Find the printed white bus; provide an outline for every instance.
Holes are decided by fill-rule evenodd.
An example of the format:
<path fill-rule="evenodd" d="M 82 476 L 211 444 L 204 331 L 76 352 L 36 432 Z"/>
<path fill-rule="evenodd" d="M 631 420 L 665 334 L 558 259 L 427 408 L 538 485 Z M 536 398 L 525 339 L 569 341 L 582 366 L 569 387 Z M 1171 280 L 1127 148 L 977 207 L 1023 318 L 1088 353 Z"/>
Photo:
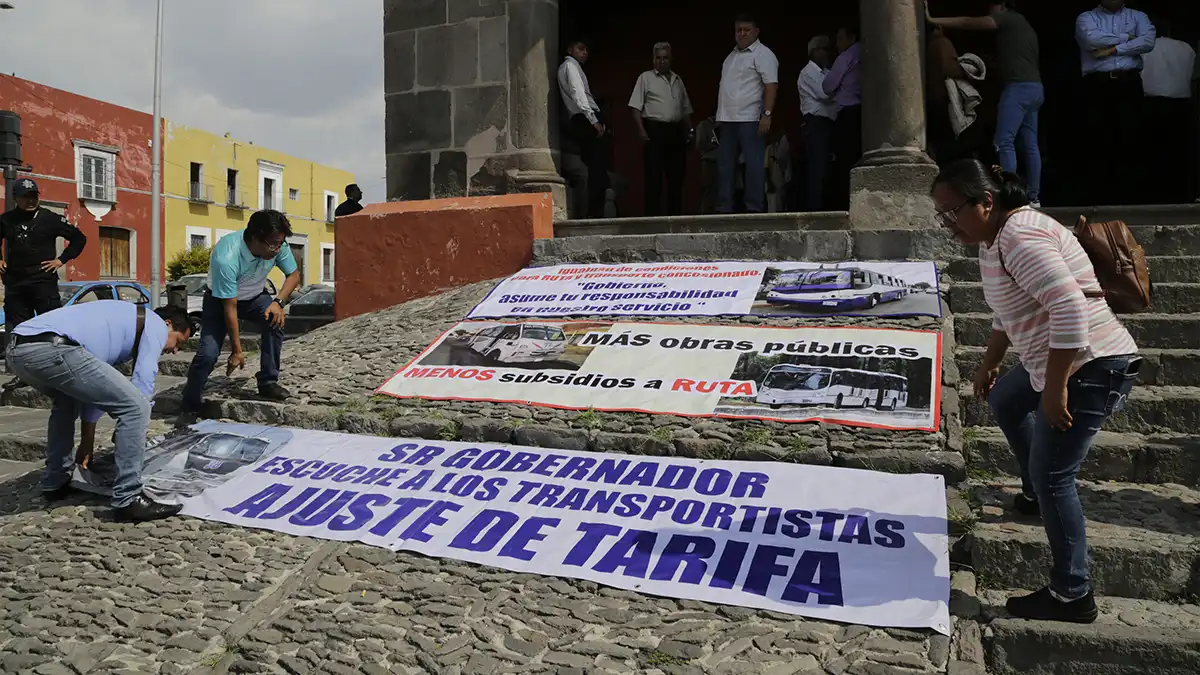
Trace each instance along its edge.
<path fill-rule="evenodd" d="M 864 269 L 847 267 L 834 269 L 781 270 L 766 297 L 769 304 L 792 305 L 808 309 L 832 311 L 857 308 L 870 309 L 882 303 L 901 299 L 910 294 L 910 286 L 899 278 Z"/>
<path fill-rule="evenodd" d="M 785 405 L 832 405 L 837 408 L 857 407 L 862 408 L 873 407 L 883 410 L 894 410 L 907 406 L 907 378 L 899 375 L 860 370 L 789 364 L 777 364 L 770 369 L 758 391 L 757 402 L 777 409 Z"/>
<path fill-rule="evenodd" d="M 562 357 L 567 347 L 567 340 L 563 331 L 558 326 L 530 323 L 500 325 L 482 330 L 470 337 L 468 345 L 470 349 L 487 357 L 494 361 L 511 363 L 556 360 Z"/>

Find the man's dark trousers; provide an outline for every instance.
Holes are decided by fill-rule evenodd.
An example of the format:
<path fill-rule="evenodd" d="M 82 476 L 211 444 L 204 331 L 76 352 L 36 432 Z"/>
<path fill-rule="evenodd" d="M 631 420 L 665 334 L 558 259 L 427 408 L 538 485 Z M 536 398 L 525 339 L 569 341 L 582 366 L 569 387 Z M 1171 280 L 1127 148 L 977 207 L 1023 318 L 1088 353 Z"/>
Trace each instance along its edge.
<path fill-rule="evenodd" d="M 645 119 L 643 123 L 649 138 L 645 143 L 644 152 L 645 196 L 645 216 L 662 216 L 660 205 L 664 176 L 666 180 L 667 202 L 667 215 L 673 216 L 682 214 L 682 195 L 688 142 L 687 133 L 682 122 L 663 122 Z"/>
<path fill-rule="evenodd" d="M 11 335 L 14 327 L 38 314 L 43 314 L 62 307 L 57 282 L 53 280 L 40 280 L 27 283 L 17 282 L 6 287 L 4 302 L 6 334 Z"/>
<path fill-rule="evenodd" d="M 1087 135 L 1087 147 L 1085 179 L 1090 193 L 1089 205 L 1120 205 L 1145 203 L 1146 177 L 1154 174 L 1146 169 L 1146 162 L 1149 156 L 1145 143 L 1145 99 L 1140 70 L 1127 70 L 1108 73 L 1093 73 L 1084 76 L 1085 128 Z"/>
<path fill-rule="evenodd" d="M 223 303 L 206 291 L 202 308 L 200 344 L 189 370 L 183 396 L 182 409 L 186 412 L 199 412 L 203 393 L 207 380 L 219 359 L 221 348 L 227 334 Z M 265 315 L 273 300 L 270 295 L 263 293 L 254 298 L 237 302 L 237 317 L 244 321 L 255 323 L 261 327 L 260 370 L 256 376 L 259 387 L 278 381 L 284 329 L 274 327 L 267 322 Z"/>
<path fill-rule="evenodd" d="M 580 148 L 580 156 L 588 170 L 588 199 L 587 218 L 604 218 L 606 194 L 609 187 L 607 141 L 606 137 L 600 135 L 583 114 L 577 114 L 570 119 L 570 130 Z"/>

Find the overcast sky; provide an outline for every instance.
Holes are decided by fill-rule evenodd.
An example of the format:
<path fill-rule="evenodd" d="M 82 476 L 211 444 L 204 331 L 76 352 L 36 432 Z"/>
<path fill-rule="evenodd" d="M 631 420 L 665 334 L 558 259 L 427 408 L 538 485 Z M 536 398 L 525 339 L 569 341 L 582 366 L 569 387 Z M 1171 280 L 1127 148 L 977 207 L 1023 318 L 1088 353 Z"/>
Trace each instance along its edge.
<path fill-rule="evenodd" d="M 172 121 L 241 140 L 353 172 L 368 202 L 385 200 L 382 0 L 164 0 L 162 115 Z M 62 89 L 143 111 L 152 112 L 155 14 L 156 0 L 9 0 L 16 9 L 0 12 L 0 71 Z"/>

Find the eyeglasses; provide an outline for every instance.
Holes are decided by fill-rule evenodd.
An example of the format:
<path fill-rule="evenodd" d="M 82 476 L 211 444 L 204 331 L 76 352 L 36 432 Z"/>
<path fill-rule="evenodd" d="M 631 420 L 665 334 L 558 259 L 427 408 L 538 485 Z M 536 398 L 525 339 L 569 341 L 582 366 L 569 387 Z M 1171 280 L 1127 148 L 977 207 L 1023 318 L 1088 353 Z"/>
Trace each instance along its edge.
<path fill-rule="evenodd" d="M 939 226 L 943 228 L 948 228 L 957 223 L 957 217 L 960 210 L 972 203 L 968 200 L 955 207 L 948 210 L 936 213 L 934 217 Z"/>
<path fill-rule="evenodd" d="M 267 250 L 279 252 L 286 243 L 286 241 L 282 241 L 277 243 L 272 243 L 268 241 L 264 240 L 263 243 Z"/>

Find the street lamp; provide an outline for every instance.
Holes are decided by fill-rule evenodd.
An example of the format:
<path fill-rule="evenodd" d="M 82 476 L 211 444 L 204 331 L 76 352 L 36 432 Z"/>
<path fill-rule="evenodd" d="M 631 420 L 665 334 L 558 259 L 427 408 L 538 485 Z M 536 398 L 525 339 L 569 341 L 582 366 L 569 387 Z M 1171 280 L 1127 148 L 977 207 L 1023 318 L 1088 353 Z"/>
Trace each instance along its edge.
<path fill-rule="evenodd" d="M 157 20 L 155 36 L 155 53 L 153 107 L 152 154 L 152 181 L 151 192 L 152 200 L 151 223 L 151 307 L 159 307 L 161 302 L 162 286 L 161 269 L 162 265 L 161 180 L 163 150 L 161 146 L 161 105 L 163 1 L 157 0 Z"/>

